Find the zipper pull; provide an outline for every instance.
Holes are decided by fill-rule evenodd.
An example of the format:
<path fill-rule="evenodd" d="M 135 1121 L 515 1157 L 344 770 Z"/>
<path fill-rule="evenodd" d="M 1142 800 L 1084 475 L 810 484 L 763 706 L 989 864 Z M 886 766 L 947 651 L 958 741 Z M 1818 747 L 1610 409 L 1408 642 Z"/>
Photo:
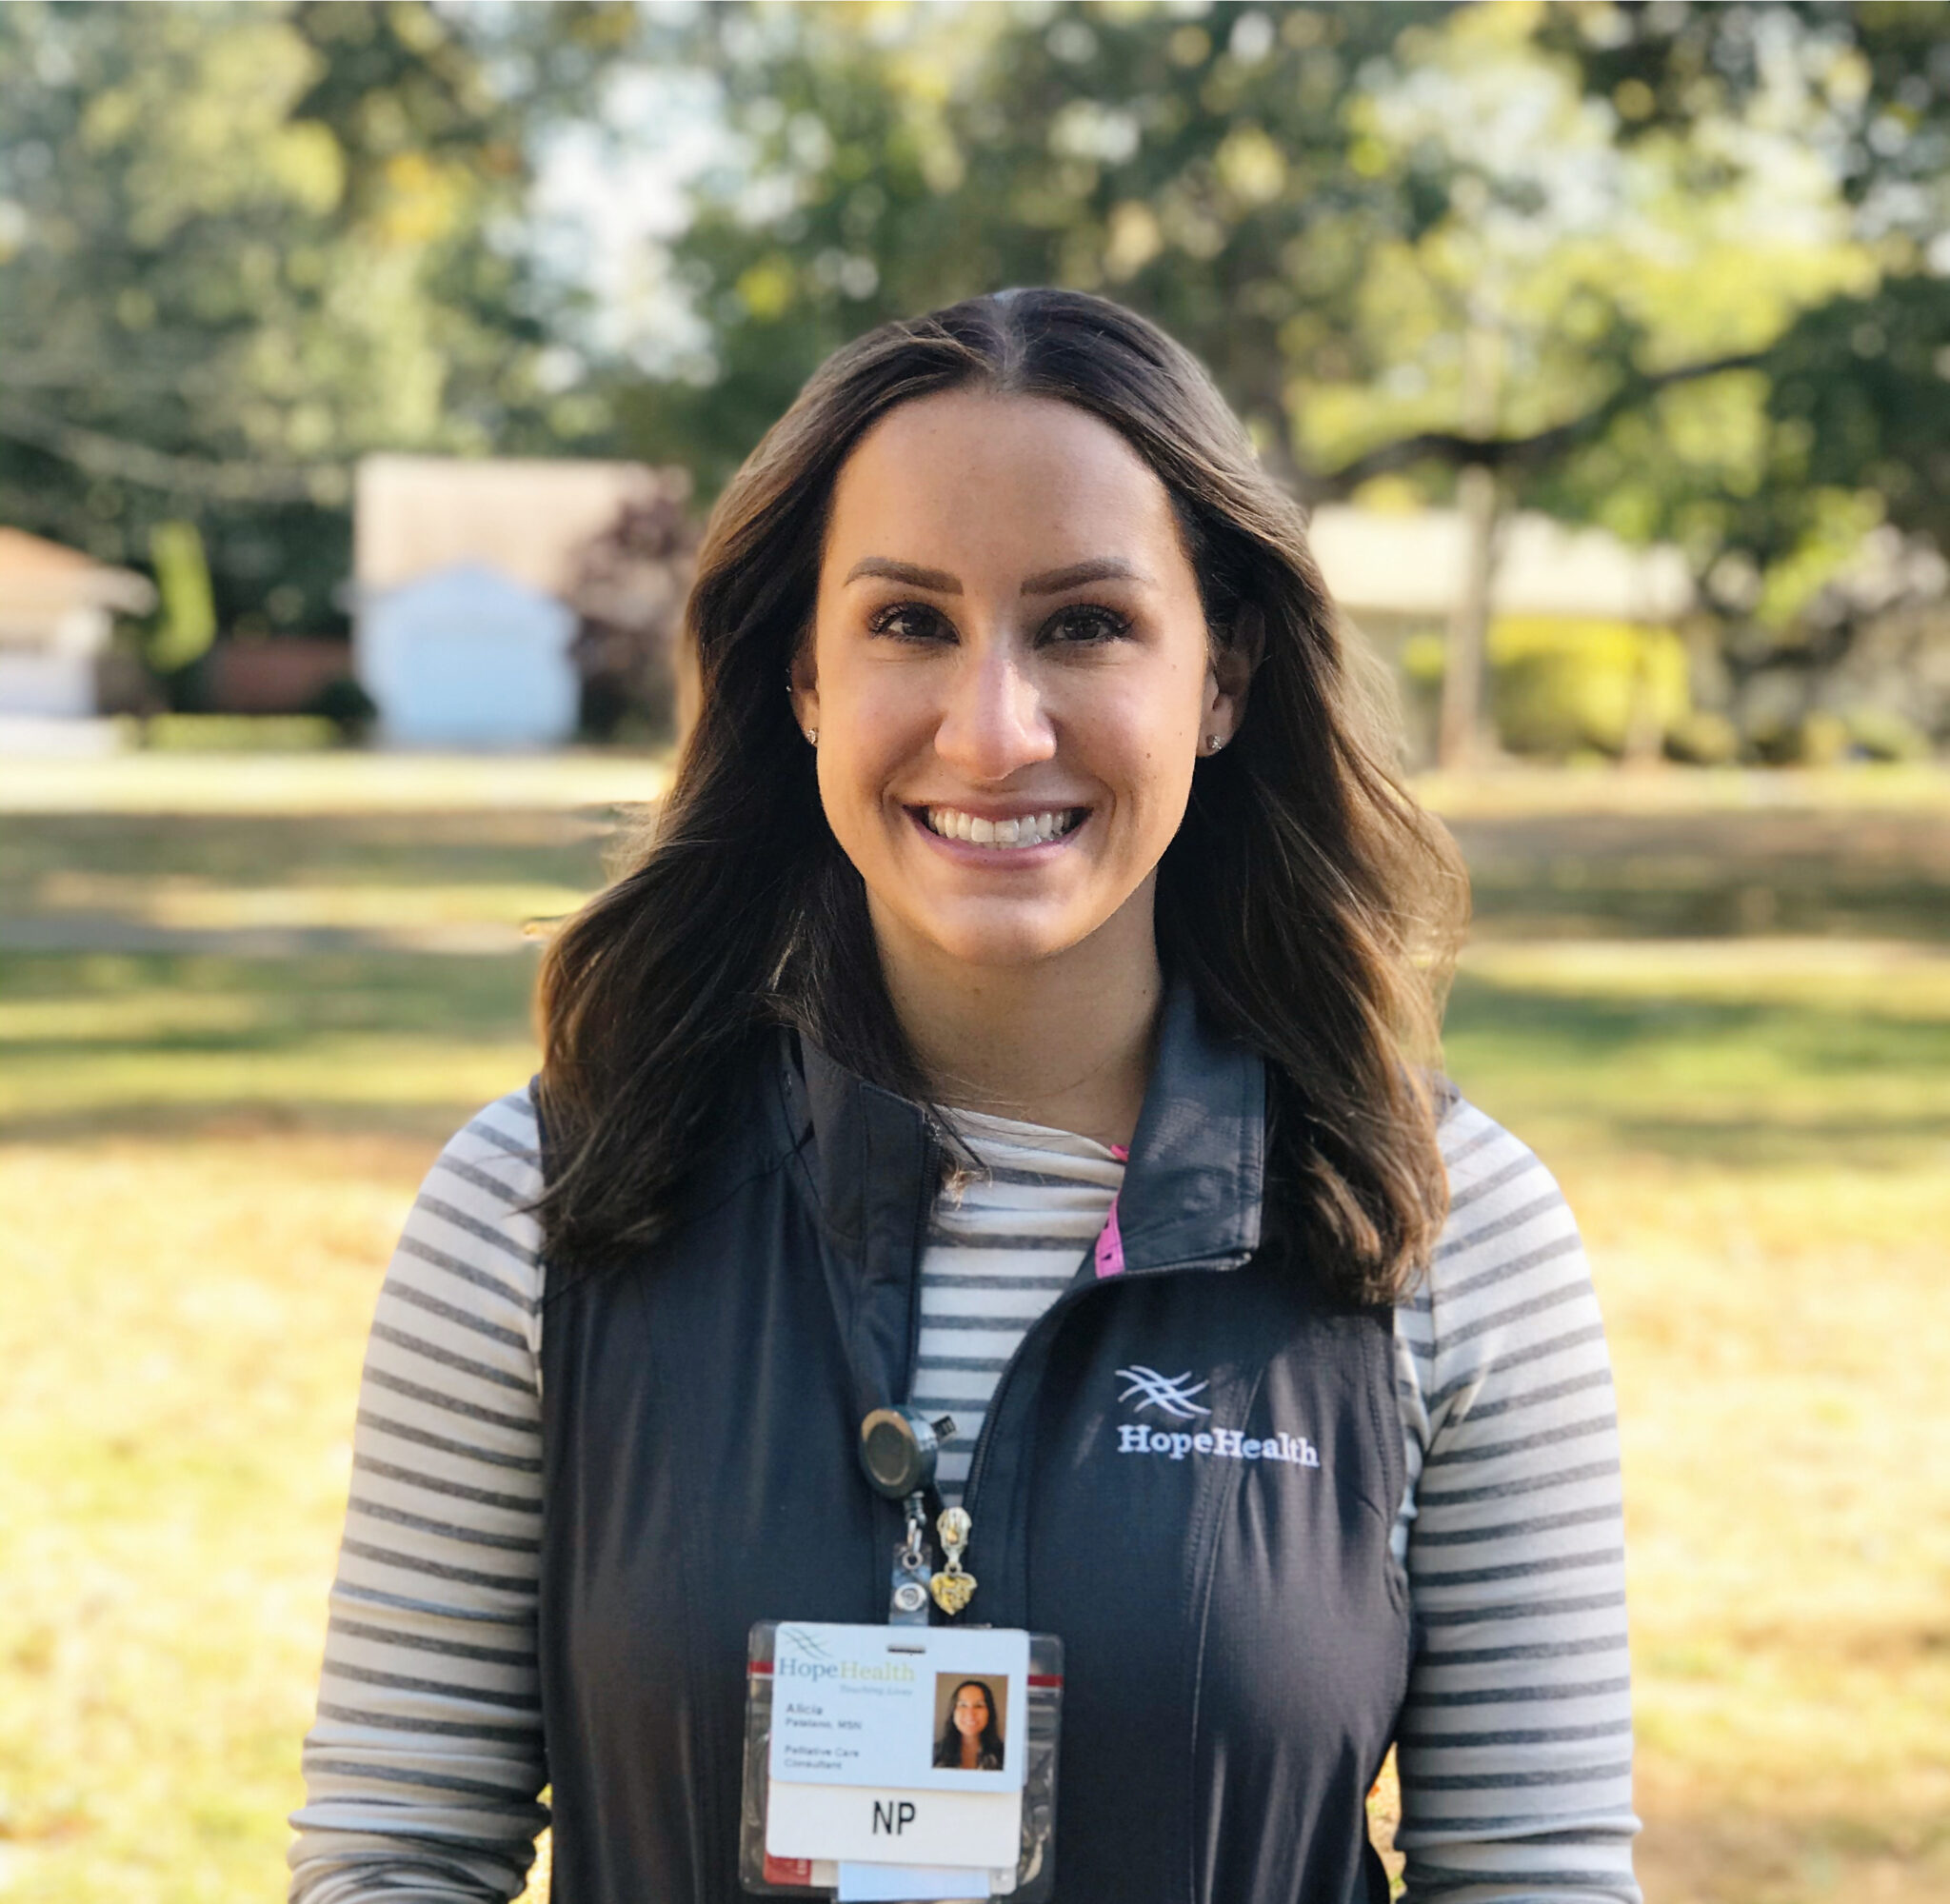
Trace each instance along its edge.
<path fill-rule="evenodd" d="M 970 1517 L 960 1506 L 945 1509 L 937 1520 L 937 1528 L 946 1557 L 945 1570 L 932 1575 L 927 1586 L 937 1605 L 951 1618 L 966 1608 L 978 1586 L 975 1577 L 964 1570 L 962 1555 L 973 1530 Z"/>

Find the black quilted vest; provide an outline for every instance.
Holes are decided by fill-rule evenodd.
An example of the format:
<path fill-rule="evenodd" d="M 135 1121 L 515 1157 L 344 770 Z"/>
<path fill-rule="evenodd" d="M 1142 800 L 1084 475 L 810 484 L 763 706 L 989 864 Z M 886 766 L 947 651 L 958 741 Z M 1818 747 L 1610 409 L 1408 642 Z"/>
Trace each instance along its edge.
<path fill-rule="evenodd" d="M 1392 1736 L 1410 1662 L 1408 1591 L 1388 1541 L 1405 1481 L 1386 1314 L 1332 1303 L 1289 1251 L 1261 1244 L 1265 1081 L 1257 1058 L 1209 1034 L 1182 990 L 1173 994 L 1118 1208 L 1126 1269 L 1101 1280 L 1088 1259 L 1002 1376 L 966 1492 L 979 1592 L 965 1618 L 1058 1633 L 1066 1651 L 1055 1869 L 1059 1904 L 1347 1904 L 1388 1896 L 1365 1831 L 1364 1798 Z M 539 1620 L 541 1696 L 553 1795 L 555 1904 L 730 1904 L 741 1897 L 737 1853 L 746 1634 L 757 1618 L 883 1621 L 900 1510 L 868 1490 L 855 1460 L 863 1414 L 908 1396 L 919 1321 L 919 1264 L 942 1162 L 932 1127 L 918 1109 L 785 1039 L 680 1233 L 640 1260 L 549 1288 L 542 1338 L 546 1482 Z"/>

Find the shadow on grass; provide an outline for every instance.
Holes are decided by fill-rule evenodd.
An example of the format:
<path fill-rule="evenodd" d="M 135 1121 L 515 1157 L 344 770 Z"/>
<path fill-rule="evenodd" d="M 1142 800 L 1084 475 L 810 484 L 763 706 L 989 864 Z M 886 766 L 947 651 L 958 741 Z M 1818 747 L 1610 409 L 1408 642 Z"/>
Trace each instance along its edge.
<path fill-rule="evenodd" d="M 1501 1102 L 1575 1119 L 1622 1145 L 1700 1162 L 1751 1165 L 1846 1160 L 1859 1163 L 1912 1157 L 1917 1146 L 1950 1141 L 1950 1021 L 1814 1004 L 1746 1004 L 1524 989 L 1464 974 L 1455 983 L 1445 1040 L 1449 1067 L 1464 1089 L 1494 1110 Z"/>
<path fill-rule="evenodd" d="M 507 956 L 448 957 L 403 952 L 331 954 L 269 959 L 164 953 L 0 954 L 0 999 L 7 1002 L 0 1054 L 66 1048 L 82 1058 L 118 1051 L 266 1051 L 293 1048 L 324 1032 L 399 1032 L 493 1041 L 525 1034 L 537 954 L 532 949 Z M 211 1025 L 206 1016 L 213 1002 L 231 1006 L 230 1022 Z"/>
<path fill-rule="evenodd" d="M 442 1138 L 493 1097 L 525 1084 L 534 1064 L 528 1024 L 533 956 L 493 958 L 401 955 L 249 960 L 197 955 L 0 956 L 0 1135 L 10 1140 L 70 1141 L 114 1134 L 197 1140 L 247 1133 L 308 1131 Z"/>
<path fill-rule="evenodd" d="M 38 815 L 10 821 L 0 847 L 0 896 L 15 910 L 30 910 L 36 883 L 50 874 L 81 872 L 146 880 L 183 875 L 245 885 L 287 884 L 323 878 L 395 885 L 534 883 L 589 888 L 602 881 L 604 856 L 615 841 L 617 826 L 604 816 L 514 810 L 484 812 L 288 816 L 133 815 Z"/>

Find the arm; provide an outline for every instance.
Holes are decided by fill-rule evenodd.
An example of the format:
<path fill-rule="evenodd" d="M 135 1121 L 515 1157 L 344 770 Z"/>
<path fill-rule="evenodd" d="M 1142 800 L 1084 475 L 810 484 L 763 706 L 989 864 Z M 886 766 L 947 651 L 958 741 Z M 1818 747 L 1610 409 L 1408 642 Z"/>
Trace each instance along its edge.
<path fill-rule="evenodd" d="M 1466 1904 L 1640 1904 L 1632 1873 L 1631 1729 L 1616 1404 L 1602 1329 L 1578 1231 L 1553 1179 L 1529 1151 L 1475 1108 L 1460 1103 L 1443 1124 L 1453 1208 L 1426 1289 L 1398 1313 L 1398 1353 L 1414 1499 L 1405 1554 L 1420 1643 L 1398 1735 L 1407 1898 Z"/>
<path fill-rule="evenodd" d="M 492 1104 L 450 1141 L 422 1186 L 379 1298 L 360 1394 L 350 1496 L 331 1609 L 315 1724 L 304 1748 L 308 1803 L 293 1817 L 290 1904 L 434 1904 L 434 1900 L 505 1900 L 520 1894 L 546 1813 L 536 1800 L 547 1780 L 534 1656 L 541 1485 L 541 1433 L 537 1368 L 541 1273 L 535 1221 L 519 1209 L 540 1187 L 534 1118 L 525 1093 Z"/>

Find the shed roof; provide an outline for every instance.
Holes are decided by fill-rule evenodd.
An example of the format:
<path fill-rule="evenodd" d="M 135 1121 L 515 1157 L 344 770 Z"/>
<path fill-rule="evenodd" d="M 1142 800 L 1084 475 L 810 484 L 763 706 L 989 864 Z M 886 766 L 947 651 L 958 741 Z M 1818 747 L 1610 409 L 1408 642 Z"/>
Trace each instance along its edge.
<path fill-rule="evenodd" d="M 354 508 L 354 579 L 360 596 L 390 589 L 430 572 L 468 563 L 484 563 L 542 592 L 559 596 L 568 590 L 581 551 L 591 538 L 608 528 L 626 506 L 688 488 L 686 473 L 630 462 L 567 459 L 459 459 L 386 454 L 363 458 L 357 469 Z"/>
<path fill-rule="evenodd" d="M 0 603 L 10 608 L 54 613 L 76 607 L 106 608 L 133 615 L 147 612 L 156 602 L 154 586 L 141 574 L 99 562 L 80 551 L 15 528 L 0 527 Z"/>

